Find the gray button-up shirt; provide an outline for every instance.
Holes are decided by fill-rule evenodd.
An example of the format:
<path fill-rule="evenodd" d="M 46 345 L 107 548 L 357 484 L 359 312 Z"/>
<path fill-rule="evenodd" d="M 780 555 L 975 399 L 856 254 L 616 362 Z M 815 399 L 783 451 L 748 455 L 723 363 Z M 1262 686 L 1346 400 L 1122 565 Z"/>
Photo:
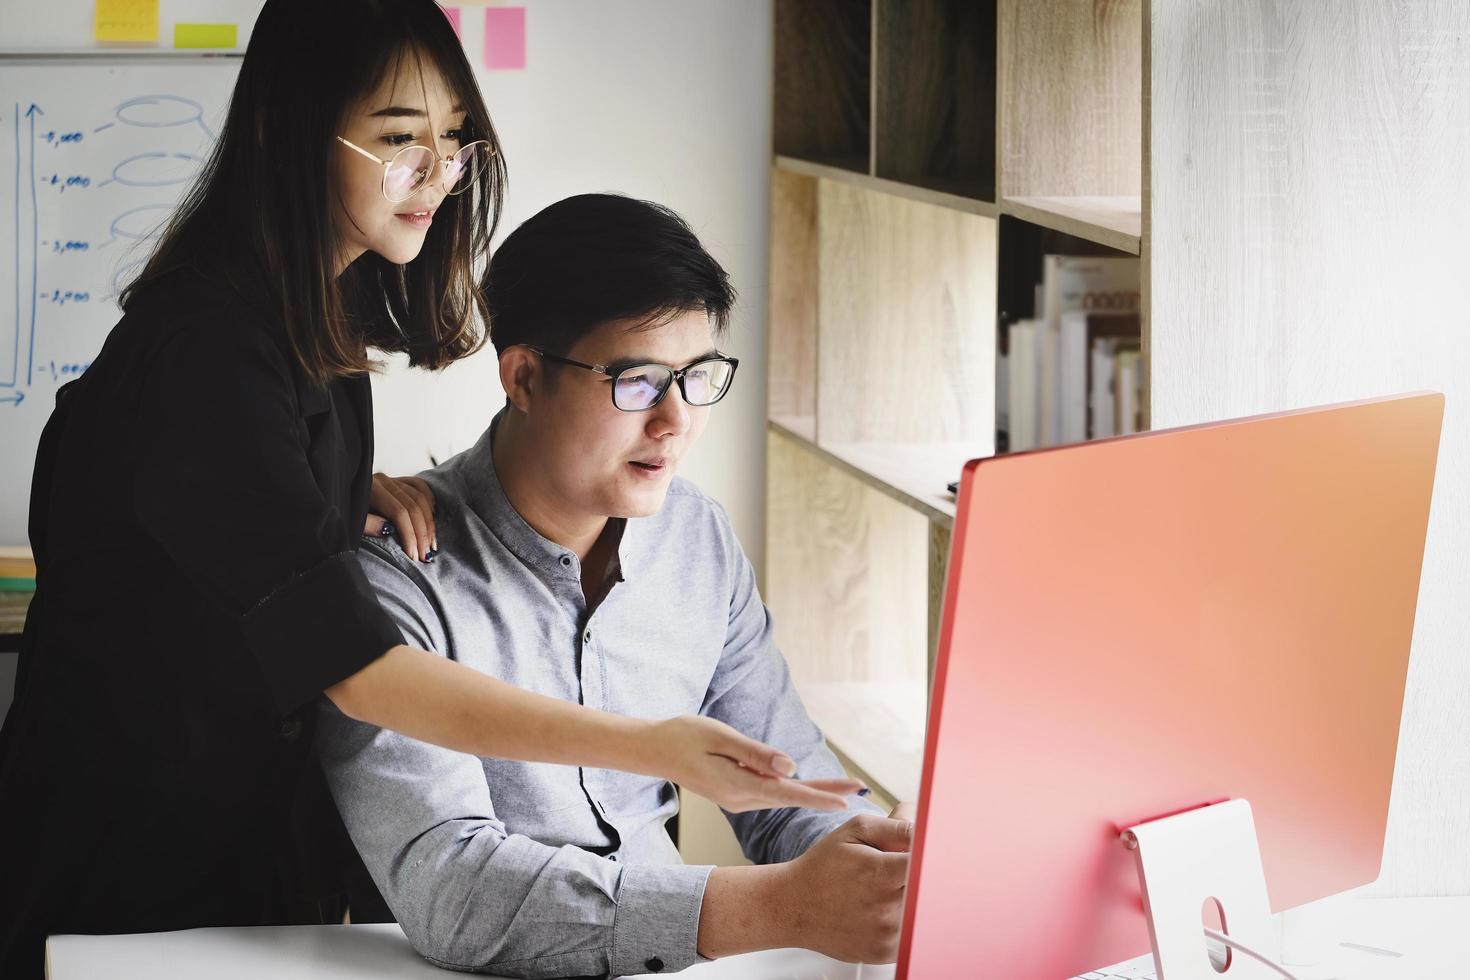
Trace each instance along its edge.
<path fill-rule="evenodd" d="M 721 507 L 686 481 L 675 478 L 659 514 L 614 523 L 623 530 L 601 602 L 588 609 L 577 556 L 536 533 L 510 505 L 496 476 L 491 452 L 492 426 L 472 449 L 421 475 L 434 489 L 440 558 L 429 566 L 409 559 L 393 542 L 369 540 L 358 558 L 406 640 L 530 690 L 626 715 L 653 720 L 700 712 L 788 752 L 804 778 L 839 776 L 843 771 L 803 708 L 772 637 L 771 619 L 756 589 L 755 576 Z M 703 893 L 710 868 L 683 865 L 663 825 L 679 808 L 674 788 L 665 781 L 616 771 L 478 758 L 429 745 L 349 719 L 324 700 L 318 740 L 332 791 L 357 848 L 408 937 L 423 955 L 442 966 L 531 977 L 641 973 L 682 968 L 700 959 L 695 944 Z M 853 814 L 784 809 L 728 816 L 747 856 L 760 864 L 792 859 Z M 877 809 L 854 798 L 851 811 Z"/>

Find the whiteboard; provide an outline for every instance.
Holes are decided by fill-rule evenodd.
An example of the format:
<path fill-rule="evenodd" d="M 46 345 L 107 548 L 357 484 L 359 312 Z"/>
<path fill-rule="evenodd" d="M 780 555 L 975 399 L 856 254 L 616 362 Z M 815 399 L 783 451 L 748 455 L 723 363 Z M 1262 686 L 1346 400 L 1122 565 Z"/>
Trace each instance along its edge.
<path fill-rule="evenodd" d="M 36 446 L 58 387 L 85 371 L 121 314 L 116 295 L 145 262 L 157 234 L 195 178 L 221 127 L 241 60 L 234 56 L 155 57 L 115 55 L 66 58 L 6 57 L 0 63 L 0 192 L 8 199 L 0 232 L 0 544 L 25 544 L 29 491 Z"/>

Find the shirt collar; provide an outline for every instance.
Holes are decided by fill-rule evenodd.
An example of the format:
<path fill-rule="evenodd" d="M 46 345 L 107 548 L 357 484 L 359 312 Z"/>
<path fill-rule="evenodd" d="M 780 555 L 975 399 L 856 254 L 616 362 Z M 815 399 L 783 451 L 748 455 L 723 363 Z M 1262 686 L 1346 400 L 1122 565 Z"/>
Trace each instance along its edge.
<path fill-rule="evenodd" d="M 572 580 L 580 587 L 582 565 L 577 555 L 570 549 L 544 537 L 528 524 L 508 499 L 496 471 L 493 454 L 494 433 L 507 411 L 502 408 L 467 455 L 465 477 L 471 508 L 503 544 L 523 562 L 555 578 Z M 613 533 L 618 535 L 616 554 L 608 574 L 618 582 L 626 581 L 633 544 L 635 519 L 609 518 Z"/>

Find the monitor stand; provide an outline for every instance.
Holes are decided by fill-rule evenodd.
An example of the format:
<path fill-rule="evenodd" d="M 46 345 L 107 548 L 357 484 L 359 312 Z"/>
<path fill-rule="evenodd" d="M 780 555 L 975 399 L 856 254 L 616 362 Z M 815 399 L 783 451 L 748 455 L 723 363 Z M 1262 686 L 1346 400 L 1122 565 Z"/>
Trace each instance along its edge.
<path fill-rule="evenodd" d="M 1277 956 L 1273 925 L 1251 808 L 1246 800 L 1234 799 L 1129 827 L 1123 834 L 1124 845 L 1135 851 L 1158 980 L 1221 980 L 1221 975 L 1210 962 L 1204 932 L 1203 910 L 1208 899 L 1214 898 L 1223 912 L 1224 934 L 1268 956 Z M 1237 951 L 1231 951 L 1228 980 L 1280 980 L 1277 972 Z"/>

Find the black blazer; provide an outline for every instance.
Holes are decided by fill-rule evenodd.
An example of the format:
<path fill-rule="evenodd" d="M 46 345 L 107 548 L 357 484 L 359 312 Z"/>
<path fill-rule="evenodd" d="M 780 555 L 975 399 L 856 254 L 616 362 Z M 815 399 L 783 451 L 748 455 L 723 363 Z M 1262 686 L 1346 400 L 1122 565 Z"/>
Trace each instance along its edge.
<path fill-rule="evenodd" d="M 134 299 L 86 374 L 64 387 L 40 442 L 32 491 L 30 524 L 38 587 L 27 620 L 13 704 L 0 735 L 0 977 L 40 976 L 43 936 L 58 932 L 132 932 L 210 925 L 314 921 L 337 854 L 312 853 L 346 838 L 318 823 L 327 797 L 311 751 L 315 697 L 403 640 L 351 557 L 367 514 L 373 443 L 369 381 L 359 376 L 319 388 L 304 380 L 265 291 L 228 286 L 222 277 L 180 271 Z"/>

